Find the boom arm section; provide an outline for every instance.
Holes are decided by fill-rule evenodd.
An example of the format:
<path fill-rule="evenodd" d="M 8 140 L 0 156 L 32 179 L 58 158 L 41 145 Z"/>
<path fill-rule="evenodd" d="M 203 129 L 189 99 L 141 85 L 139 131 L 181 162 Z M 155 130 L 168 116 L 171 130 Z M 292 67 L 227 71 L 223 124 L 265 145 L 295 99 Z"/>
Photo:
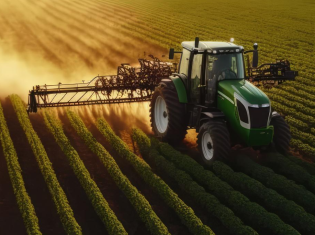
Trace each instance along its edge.
<path fill-rule="evenodd" d="M 254 50 L 244 51 L 247 70 L 246 71 L 247 74 L 246 79 L 253 83 L 254 85 L 259 86 L 261 85 L 266 86 L 281 84 L 283 82 L 287 80 L 295 80 L 295 77 L 298 76 L 298 72 L 290 70 L 290 64 L 288 60 L 278 60 L 274 63 L 266 63 L 261 65 L 257 67 L 258 63 L 258 45 L 256 42 L 254 45 Z M 248 53 L 253 53 L 252 59 L 252 63 L 250 63 L 250 59 Z"/>
<path fill-rule="evenodd" d="M 176 64 L 166 62 L 162 62 L 157 58 L 151 55 L 149 56 L 154 60 L 139 59 L 140 67 L 136 68 L 131 66 L 128 64 L 123 64 L 117 68 L 117 75 L 97 76 L 87 83 L 66 84 L 48 85 L 37 85 L 29 92 L 28 107 L 28 112 L 37 112 L 37 108 L 55 107 L 76 106 L 96 104 L 124 103 L 148 101 L 150 100 L 155 88 L 159 83 L 161 79 L 170 76 L 176 69 Z"/>

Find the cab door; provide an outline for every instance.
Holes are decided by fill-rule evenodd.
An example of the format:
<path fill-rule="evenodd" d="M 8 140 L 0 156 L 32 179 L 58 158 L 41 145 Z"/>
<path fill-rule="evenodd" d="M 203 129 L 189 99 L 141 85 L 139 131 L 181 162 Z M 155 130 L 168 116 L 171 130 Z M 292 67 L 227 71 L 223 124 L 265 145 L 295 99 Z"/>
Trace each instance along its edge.
<path fill-rule="evenodd" d="M 195 54 L 193 55 L 191 71 L 190 76 L 190 100 L 192 103 L 196 103 L 200 104 L 202 101 L 202 97 L 201 97 L 203 93 L 202 90 L 204 86 L 203 77 L 202 70 L 203 72 L 203 54 Z"/>

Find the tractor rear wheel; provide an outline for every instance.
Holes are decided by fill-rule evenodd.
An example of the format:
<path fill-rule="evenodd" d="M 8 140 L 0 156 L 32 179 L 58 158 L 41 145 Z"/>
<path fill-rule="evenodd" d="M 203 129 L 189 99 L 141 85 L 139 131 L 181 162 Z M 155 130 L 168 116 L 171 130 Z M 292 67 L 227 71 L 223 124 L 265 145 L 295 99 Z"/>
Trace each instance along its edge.
<path fill-rule="evenodd" d="M 211 165 L 214 161 L 219 159 L 223 160 L 228 159 L 230 151 L 230 137 L 225 121 L 221 119 L 214 119 L 210 121 L 203 124 L 200 128 L 197 138 L 198 147 L 203 161 L 207 165 Z"/>
<path fill-rule="evenodd" d="M 185 105 L 179 102 L 178 95 L 175 87 L 171 87 L 163 86 L 159 85 L 155 90 L 151 101 L 150 108 L 150 116 L 151 126 L 153 131 L 158 138 L 163 141 L 171 143 L 177 143 L 183 140 L 187 132 L 186 116 L 185 109 Z"/>
<path fill-rule="evenodd" d="M 279 115 L 280 116 L 274 116 L 271 118 L 270 125 L 272 125 L 274 128 L 274 133 L 273 142 L 277 151 L 283 154 L 285 154 L 288 152 L 290 143 L 291 137 L 290 129 L 288 125 L 285 121 L 283 117 Z"/>

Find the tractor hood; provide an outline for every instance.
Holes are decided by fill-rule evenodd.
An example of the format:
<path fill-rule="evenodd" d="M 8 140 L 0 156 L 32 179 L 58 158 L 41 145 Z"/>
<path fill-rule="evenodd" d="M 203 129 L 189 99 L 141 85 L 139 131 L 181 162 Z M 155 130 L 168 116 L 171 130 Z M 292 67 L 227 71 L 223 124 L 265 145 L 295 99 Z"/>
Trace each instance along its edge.
<path fill-rule="evenodd" d="M 267 95 L 258 88 L 249 82 L 244 80 L 223 80 L 225 81 L 220 81 L 218 84 L 218 94 L 228 99 L 231 103 L 232 100 L 234 105 L 235 103 L 235 98 L 239 98 L 248 102 L 249 104 L 256 105 L 270 104 L 269 97 L 268 99 Z"/>

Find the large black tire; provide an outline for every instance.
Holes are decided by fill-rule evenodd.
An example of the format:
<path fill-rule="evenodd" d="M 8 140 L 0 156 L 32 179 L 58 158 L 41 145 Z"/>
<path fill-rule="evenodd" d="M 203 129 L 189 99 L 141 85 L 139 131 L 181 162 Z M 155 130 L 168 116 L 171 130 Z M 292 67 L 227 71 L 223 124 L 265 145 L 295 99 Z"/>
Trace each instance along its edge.
<path fill-rule="evenodd" d="M 289 151 L 289 147 L 291 138 L 291 135 L 289 126 L 285 121 L 283 117 L 279 115 L 280 116 L 276 115 L 278 116 L 274 116 L 271 118 L 270 125 L 274 126 L 274 130 L 273 143 L 277 151 L 283 154 L 285 154 Z"/>
<path fill-rule="evenodd" d="M 150 108 L 150 118 L 152 130 L 159 139 L 165 142 L 176 144 L 184 139 L 187 132 L 187 125 L 186 120 L 185 105 L 179 102 L 178 95 L 175 87 L 169 87 L 160 85 L 156 87 L 151 101 Z M 159 104 L 164 101 L 166 107 L 163 112 L 157 113 Z M 159 125 L 159 123 L 163 123 L 165 125 Z"/>
<path fill-rule="evenodd" d="M 203 161 L 206 165 L 210 165 L 216 160 L 227 160 L 229 157 L 231 145 L 230 147 L 230 135 L 227 128 L 225 120 L 219 119 L 214 119 L 205 123 L 201 126 L 197 137 L 198 139 L 197 141 L 200 154 Z M 210 140 L 209 138 L 210 135 Z"/>

